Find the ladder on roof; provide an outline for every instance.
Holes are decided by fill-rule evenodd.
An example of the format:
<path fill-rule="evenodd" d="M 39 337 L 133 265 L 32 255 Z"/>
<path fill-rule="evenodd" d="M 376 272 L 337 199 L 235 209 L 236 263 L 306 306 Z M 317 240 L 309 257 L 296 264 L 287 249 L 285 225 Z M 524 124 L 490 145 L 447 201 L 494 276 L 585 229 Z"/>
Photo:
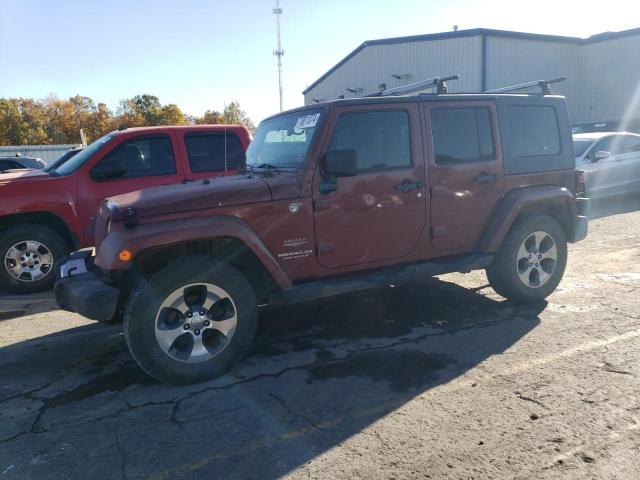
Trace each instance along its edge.
<path fill-rule="evenodd" d="M 446 77 L 435 77 L 406 85 L 397 87 L 366 95 L 364 97 L 380 97 L 406 94 L 422 90 L 431 87 L 436 87 L 436 94 L 448 94 L 448 88 L 446 82 L 461 79 L 457 73 Z M 529 88 L 540 87 L 542 95 L 548 95 L 553 94 L 549 85 L 565 81 L 567 77 L 559 77 L 551 80 L 538 80 L 525 83 L 502 87 L 485 91 L 480 93 L 504 93 L 515 92 Z"/>
<path fill-rule="evenodd" d="M 448 93 L 448 88 L 446 84 L 447 81 L 456 80 L 460 78 L 460 76 L 456 74 L 445 77 L 435 77 L 421 81 L 402 86 L 384 90 L 372 94 L 366 95 L 366 97 L 389 96 L 409 93 L 425 89 L 431 87 L 436 87 L 437 94 L 444 94 Z"/>
<path fill-rule="evenodd" d="M 550 80 L 540 80 L 509 86 L 488 90 L 483 93 L 502 93 L 515 92 L 517 91 L 535 87 L 540 87 L 542 95 L 548 95 L 552 94 L 551 90 L 549 85 L 552 84 L 561 82 L 566 80 L 566 77 L 560 77 Z"/>

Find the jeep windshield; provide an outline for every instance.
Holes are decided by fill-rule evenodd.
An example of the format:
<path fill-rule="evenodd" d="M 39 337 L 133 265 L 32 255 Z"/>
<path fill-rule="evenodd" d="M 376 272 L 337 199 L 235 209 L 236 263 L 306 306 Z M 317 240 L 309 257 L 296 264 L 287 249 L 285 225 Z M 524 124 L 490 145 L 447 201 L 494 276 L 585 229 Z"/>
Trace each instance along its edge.
<path fill-rule="evenodd" d="M 261 122 L 247 151 L 247 166 L 254 168 L 301 168 L 304 162 L 324 109 L 309 109 L 292 113 L 277 116 Z"/>

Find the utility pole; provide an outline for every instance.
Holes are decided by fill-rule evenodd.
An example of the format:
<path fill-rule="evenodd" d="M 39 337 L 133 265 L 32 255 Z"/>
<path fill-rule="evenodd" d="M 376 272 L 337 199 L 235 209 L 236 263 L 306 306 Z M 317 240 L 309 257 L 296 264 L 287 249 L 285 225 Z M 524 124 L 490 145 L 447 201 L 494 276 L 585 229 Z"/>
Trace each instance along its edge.
<path fill-rule="evenodd" d="M 273 53 L 277 58 L 278 73 L 279 87 L 279 101 L 280 111 L 283 112 L 283 98 L 282 75 L 282 56 L 284 55 L 284 51 L 282 48 L 281 43 L 280 20 L 280 16 L 283 11 L 280 7 L 280 1 L 276 0 L 276 7 L 271 11 L 276 15 L 277 33 L 277 50 L 274 50 Z"/>

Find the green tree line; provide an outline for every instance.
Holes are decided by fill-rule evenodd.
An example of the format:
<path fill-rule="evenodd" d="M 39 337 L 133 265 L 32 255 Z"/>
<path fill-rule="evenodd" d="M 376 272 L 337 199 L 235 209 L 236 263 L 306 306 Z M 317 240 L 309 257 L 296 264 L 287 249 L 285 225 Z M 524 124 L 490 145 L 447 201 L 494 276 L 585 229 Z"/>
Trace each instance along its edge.
<path fill-rule="evenodd" d="M 143 94 L 121 100 L 115 112 L 109 109 L 105 103 L 97 103 L 89 97 L 77 95 L 66 100 L 60 99 L 53 95 L 41 100 L 26 98 L 0 98 L 0 145 L 80 144 L 80 129 L 83 129 L 89 142 L 119 128 L 164 125 L 213 124 L 243 124 L 253 132 L 255 128 L 251 120 L 241 108 L 238 102 L 232 102 L 225 107 L 224 111 L 207 110 L 201 118 L 184 114 L 176 104 L 162 105 L 157 96 Z"/>

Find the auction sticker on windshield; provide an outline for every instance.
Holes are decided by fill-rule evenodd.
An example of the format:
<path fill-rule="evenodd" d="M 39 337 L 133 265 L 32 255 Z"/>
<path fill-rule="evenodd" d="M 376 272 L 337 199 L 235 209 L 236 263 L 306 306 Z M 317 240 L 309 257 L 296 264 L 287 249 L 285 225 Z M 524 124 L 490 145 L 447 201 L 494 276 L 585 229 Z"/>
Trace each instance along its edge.
<path fill-rule="evenodd" d="M 294 127 L 297 131 L 299 129 L 303 129 L 315 127 L 317 123 L 320 116 L 320 112 L 316 114 L 312 114 L 300 117 L 298 117 L 297 121 Z"/>

